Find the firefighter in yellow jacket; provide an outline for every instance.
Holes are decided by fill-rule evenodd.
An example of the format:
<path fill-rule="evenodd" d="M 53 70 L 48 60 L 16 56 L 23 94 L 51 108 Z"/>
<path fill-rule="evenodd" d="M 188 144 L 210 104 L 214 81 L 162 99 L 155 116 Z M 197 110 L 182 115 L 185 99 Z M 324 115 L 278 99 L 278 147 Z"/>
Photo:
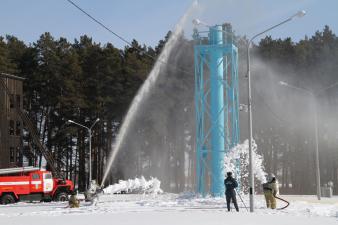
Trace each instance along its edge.
<path fill-rule="evenodd" d="M 279 193 L 278 183 L 275 176 L 272 175 L 269 180 L 268 182 L 263 184 L 263 188 L 265 199 L 266 200 L 267 208 L 276 209 L 276 200 L 275 196 Z"/>

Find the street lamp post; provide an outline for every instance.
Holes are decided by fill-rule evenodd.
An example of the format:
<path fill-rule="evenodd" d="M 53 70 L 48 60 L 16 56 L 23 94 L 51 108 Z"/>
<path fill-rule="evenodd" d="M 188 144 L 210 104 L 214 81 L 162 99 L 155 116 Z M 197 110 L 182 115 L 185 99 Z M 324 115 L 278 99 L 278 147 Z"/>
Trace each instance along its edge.
<path fill-rule="evenodd" d="M 84 125 L 71 120 L 68 120 L 69 123 L 72 123 L 82 127 L 86 129 L 87 129 L 89 137 L 89 183 L 92 179 L 92 171 L 91 166 L 92 162 L 91 157 L 91 145 L 92 133 L 92 129 L 95 125 L 100 120 L 98 117 L 93 124 L 91 125 L 93 126 L 88 127 Z"/>
<path fill-rule="evenodd" d="M 291 85 L 283 81 L 278 82 L 280 85 L 295 89 L 303 92 L 307 94 L 311 97 L 313 106 L 312 105 L 313 111 L 315 135 L 315 157 L 316 177 L 316 182 L 317 196 L 318 200 L 321 200 L 321 189 L 320 191 L 321 185 L 320 171 L 319 152 L 318 129 L 318 116 L 316 99 L 321 93 L 338 85 L 338 82 L 335 83 L 331 85 L 316 92 L 313 92 L 307 89 Z"/>
<path fill-rule="evenodd" d="M 247 68 L 248 90 L 248 119 L 249 125 L 248 124 L 249 135 L 249 185 L 250 207 L 250 212 L 254 212 L 254 185 L 253 162 L 252 141 L 252 100 L 251 85 L 251 81 L 250 60 L 250 48 L 252 43 L 254 39 L 263 34 L 271 30 L 292 20 L 297 17 L 301 17 L 305 15 L 306 12 L 303 10 L 298 12 L 294 15 L 285 20 L 280 23 L 269 28 L 253 36 L 249 41 L 247 45 Z"/>
<path fill-rule="evenodd" d="M 317 196 L 318 200 L 321 200 L 321 189 L 320 191 L 321 186 L 320 173 L 319 154 L 318 134 L 318 121 L 317 106 L 316 99 L 314 94 L 312 94 L 313 104 L 313 112 L 315 120 L 314 124 L 315 134 L 315 157 L 316 175 L 316 180 L 317 192 Z"/>

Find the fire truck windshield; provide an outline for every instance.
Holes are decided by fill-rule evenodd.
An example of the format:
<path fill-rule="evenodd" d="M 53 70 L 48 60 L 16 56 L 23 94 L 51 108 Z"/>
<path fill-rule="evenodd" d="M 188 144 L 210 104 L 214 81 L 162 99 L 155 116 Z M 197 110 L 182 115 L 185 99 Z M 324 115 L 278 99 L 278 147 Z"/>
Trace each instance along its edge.
<path fill-rule="evenodd" d="M 45 175 L 44 173 L 44 179 L 52 179 L 52 175 L 50 173 L 46 173 Z"/>
<path fill-rule="evenodd" d="M 35 180 L 39 180 L 40 178 L 39 174 L 35 173 L 33 174 L 32 175 L 32 179 Z"/>

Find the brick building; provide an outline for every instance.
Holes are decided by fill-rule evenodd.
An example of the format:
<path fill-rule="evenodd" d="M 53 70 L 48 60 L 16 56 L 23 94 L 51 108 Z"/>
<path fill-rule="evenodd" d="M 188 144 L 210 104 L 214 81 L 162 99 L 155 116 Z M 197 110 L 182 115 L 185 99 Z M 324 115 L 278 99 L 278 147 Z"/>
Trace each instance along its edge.
<path fill-rule="evenodd" d="M 23 82 L 24 78 L 2 73 L 0 73 L 0 77 L 2 84 L 6 84 L 7 88 L 6 90 L 3 85 L 0 85 L 0 168 L 6 168 L 20 166 L 22 165 L 22 154 L 23 144 L 22 146 L 23 122 L 19 116 L 15 107 L 22 109 L 23 105 Z M 9 92 L 9 94 L 7 94 L 7 89 Z"/>

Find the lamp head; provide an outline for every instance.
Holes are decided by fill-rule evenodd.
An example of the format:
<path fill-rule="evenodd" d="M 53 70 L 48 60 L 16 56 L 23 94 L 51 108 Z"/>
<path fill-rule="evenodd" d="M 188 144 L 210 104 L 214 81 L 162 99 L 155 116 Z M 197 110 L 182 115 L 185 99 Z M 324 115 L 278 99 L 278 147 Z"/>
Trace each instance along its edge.
<path fill-rule="evenodd" d="M 209 25 L 207 23 L 203 22 L 200 20 L 196 18 L 192 20 L 192 22 L 195 26 L 202 25 L 207 26 L 208 28 Z"/>
<path fill-rule="evenodd" d="M 70 120 L 66 121 L 69 123 L 73 123 L 75 121 Z"/>
<path fill-rule="evenodd" d="M 192 20 L 192 23 L 196 26 L 198 26 L 199 25 L 201 21 L 200 20 L 195 18 L 195 19 Z"/>
<path fill-rule="evenodd" d="M 297 12 L 296 16 L 299 17 L 304 17 L 302 16 L 306 15 L 306 11 L 305 10 L 301 10 Z"/>
<path fill-rule="evenodd" d="M 98 118 L 97 117 L 96 122 L 100 121 L 100 118 Z"/>
<path fill-rule="evenodd" d="M 289 86 L 287 85 L 289 84 L 284 81 L 279 81 L 279 84 L 283 86 Z"/>
<path fill-rule="evenodd" d="M 306 16 L 306 11 L 305 10 L 301 10 L 299 11 L 290 18 L 293 19 L 297 17 L 300 18 L 304 16 L 305 14 Z"/>

